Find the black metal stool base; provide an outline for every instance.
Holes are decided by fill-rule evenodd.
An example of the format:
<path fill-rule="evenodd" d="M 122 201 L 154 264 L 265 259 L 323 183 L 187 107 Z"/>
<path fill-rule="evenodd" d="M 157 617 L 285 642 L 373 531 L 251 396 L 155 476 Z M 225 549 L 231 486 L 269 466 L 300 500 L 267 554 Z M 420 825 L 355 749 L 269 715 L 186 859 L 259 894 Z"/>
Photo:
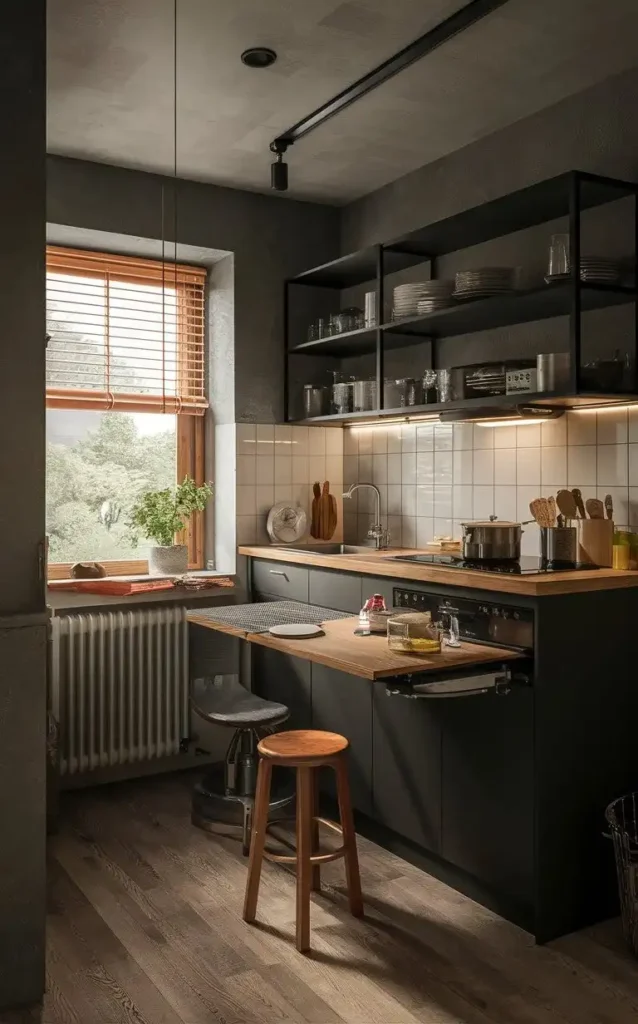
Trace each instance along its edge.
<path fill-rule="evenodd" d="M 213 833 L 220 824 L 242 828 L 243 852 L 247 857 L 249 850 L 253 803 L 253 795 L 246 796 L 226 792 L 226 781 L 225 762 L 220 762 L 212 767 L 201 781 L 195 785 L 193 792 L 191 821 L 194 826 Z M 286 813 L 295 799 L 295 780 L 291 772 L 285 772 L 273 780 L 268 820 L 273 821 L 286 817 Z"/>

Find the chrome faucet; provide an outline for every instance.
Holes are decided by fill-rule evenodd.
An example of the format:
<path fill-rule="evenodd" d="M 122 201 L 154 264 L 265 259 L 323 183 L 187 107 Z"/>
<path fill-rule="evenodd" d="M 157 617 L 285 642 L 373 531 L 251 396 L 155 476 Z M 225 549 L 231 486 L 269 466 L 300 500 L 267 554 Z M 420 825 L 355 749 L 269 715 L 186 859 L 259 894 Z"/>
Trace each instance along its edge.
<path fill-rule="evenodd" d="M 370 488 L 375 492 L 376 500 L 375 521 L 368 531 L 367 536 L 369 539 L 374 540 L 376 549 L 383 549 L 388 547 L 389 539 L 388 531 L 381 525 L 381 499 L 380 492 L 377 486 L 371 483 L 362 482 L 353 484 L 349 487 L 348 491 L 343 492 L 343 498 L 351 499 L 356 490 L 362 488 Z"/>

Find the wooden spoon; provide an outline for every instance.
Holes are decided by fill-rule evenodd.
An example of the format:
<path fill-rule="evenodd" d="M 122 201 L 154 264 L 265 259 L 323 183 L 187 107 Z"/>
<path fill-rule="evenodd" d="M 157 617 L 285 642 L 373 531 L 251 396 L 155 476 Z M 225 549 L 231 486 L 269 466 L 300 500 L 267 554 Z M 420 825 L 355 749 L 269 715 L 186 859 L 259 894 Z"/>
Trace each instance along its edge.
<path fill-rule="evenodd" d="M 604 506 L 602 500 L 595 498 L 586 499 L 585 505 L 587 513 L 591 519 L 604 519 Z"/>
<path fill-rule="evenodd" d="M 577 505 L 572 492 L 566 489 L 562 489 L 557 492 L 556 501 L 561 514 L 568 520 L 577 518 Z"/>
<path fill-rule="evenodd" d="M 578 515 L 582 518 L 586 518 L 586 514 L 585 509 L 583 502 L 581 490 L 578 488 L 573 488 L 571 492 L 577 507 Z"/>

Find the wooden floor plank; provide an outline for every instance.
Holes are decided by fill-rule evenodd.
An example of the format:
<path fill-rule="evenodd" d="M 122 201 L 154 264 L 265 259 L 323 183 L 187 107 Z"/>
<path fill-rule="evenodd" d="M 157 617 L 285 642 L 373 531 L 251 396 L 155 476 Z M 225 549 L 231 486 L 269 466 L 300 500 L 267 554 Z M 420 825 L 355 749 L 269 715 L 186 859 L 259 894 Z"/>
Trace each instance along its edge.
<path fill-rule="evenodd" d="M 322 873 L 326 891 L 311 898 L 311 955 L 302 957 L 294 948 L 295 876 L 277 865 L 265 864 L 255 926 L 240 920 L 247 865 L 237 841 L 195 830 L 190 823 L 190 772 L 69 794 L 64 797 L 59 833 L 51 841 L 50 895 L 46 995 L 42 1008 L 0 1014 L 0 1024 L 316 1024 L 635 1024 L 638 1019 L 638 963 L 624 948 L 617 921 L 567 937 L 545 947 L 536 947 L 529 935 L 408 864 L 360 838 L 359 852 L 367 917 L 357 921 L 348 912 L 342 864 L 328 864 Z"/>

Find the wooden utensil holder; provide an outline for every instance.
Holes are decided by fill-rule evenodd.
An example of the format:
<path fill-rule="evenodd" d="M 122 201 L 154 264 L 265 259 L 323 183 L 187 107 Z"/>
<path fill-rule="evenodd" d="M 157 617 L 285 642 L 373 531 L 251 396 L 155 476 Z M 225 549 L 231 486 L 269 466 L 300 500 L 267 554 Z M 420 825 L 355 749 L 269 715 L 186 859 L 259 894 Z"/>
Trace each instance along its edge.
<path fill-rule="evenodd" d="M 613 563 L 613 548 L 614 526 L 613 521 L 606 519 L 586 519 L 571 520 L 570 525 L 577 527 L 577 549 L 579 562 L 590 563 L 600 567 L 611 567 Z"/>

